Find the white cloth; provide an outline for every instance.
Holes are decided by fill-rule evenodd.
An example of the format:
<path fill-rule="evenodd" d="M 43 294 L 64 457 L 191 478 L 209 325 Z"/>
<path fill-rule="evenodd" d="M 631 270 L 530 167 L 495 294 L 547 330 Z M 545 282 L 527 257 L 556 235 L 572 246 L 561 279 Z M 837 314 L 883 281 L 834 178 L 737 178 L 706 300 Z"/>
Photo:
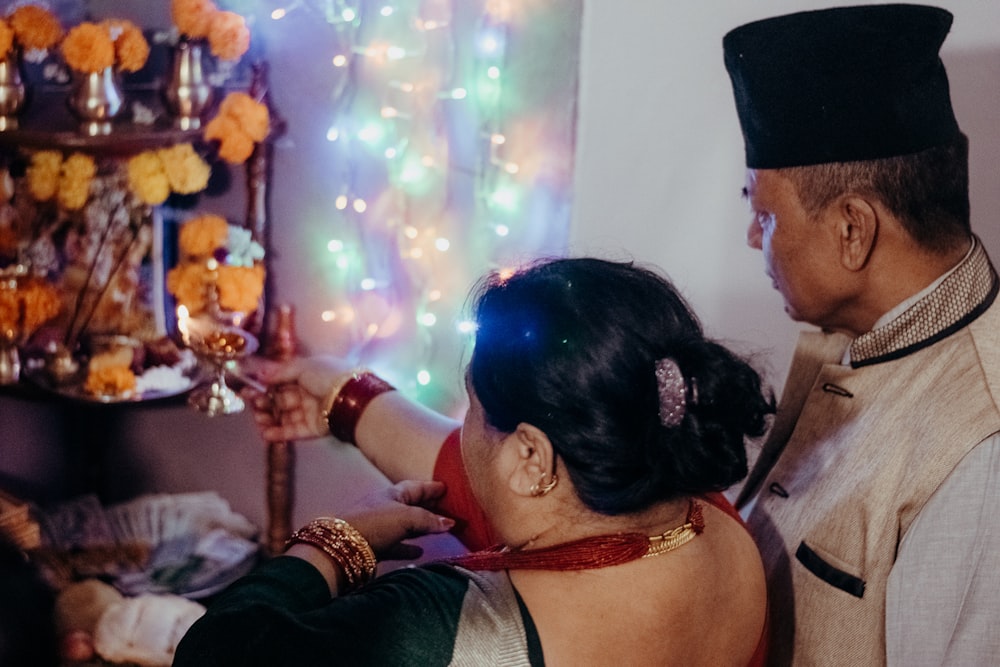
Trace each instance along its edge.
<path fill-rule="evenodd" d="M 886 640 L 887 664 L 891 667 L 1000 665 L 1000 435 L 994 435 L 976 446 L 951 473 L 926 504 L 901 542 L 898 556 L 888 580 L 886 618 Z"/>

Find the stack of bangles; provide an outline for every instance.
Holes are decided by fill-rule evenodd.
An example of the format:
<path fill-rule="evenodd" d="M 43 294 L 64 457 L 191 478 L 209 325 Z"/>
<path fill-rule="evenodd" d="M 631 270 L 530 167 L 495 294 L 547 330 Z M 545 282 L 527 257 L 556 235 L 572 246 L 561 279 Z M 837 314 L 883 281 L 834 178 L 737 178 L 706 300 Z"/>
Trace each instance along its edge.
<path fill-rule="evenodd" d="M 345 592 L 359 588 L 373 579 L 376 572 L 376 558 L 370 544 L 355 528 L 341 519 L 330 517 L 316 518 L 305 526 L 293 532 L 285 545 L 286 550 L 294 544 L 306 544 L 319 549 L 340 568 L 346 581 Z"/>
<path fill-rule="evenodd" d="M 372 399 L 381 394 L 396 389 L 391 385 L 368 370 L 354 370 L 344 376 L 339 382 L 335 383 L 325 403 L 326 408 L 322 413 L 321 418 L 333 436 L 344 442 L 356 445 L 356 428 L 362 414 Z"/>

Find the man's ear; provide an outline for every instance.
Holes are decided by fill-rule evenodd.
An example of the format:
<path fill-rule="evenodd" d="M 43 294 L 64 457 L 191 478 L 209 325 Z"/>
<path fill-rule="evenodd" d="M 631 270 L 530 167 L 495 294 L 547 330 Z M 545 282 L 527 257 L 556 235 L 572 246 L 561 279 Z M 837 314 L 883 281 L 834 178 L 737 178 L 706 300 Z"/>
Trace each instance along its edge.
<path fill-rule="evenodd" d="M 838 233 L 840 244 L 841 264 L 850 271 L 859 271 L 867 265 L 875 245 L 879 224 L 879 217 L 876 209 L 863 197 L 852 195 L 843 198 L 839 204 Z"/>
<path fill-rule="evenodd" d="M 510 479 L 511 490 L 520 495 L 529 496 L 537 495 L 538 488 L 549 482 L 555 473 L 555 455 L 550 441 L 542 430 L 530 424 L 522 423 L 507 438 L 515 456 L 515 464 Z"/>

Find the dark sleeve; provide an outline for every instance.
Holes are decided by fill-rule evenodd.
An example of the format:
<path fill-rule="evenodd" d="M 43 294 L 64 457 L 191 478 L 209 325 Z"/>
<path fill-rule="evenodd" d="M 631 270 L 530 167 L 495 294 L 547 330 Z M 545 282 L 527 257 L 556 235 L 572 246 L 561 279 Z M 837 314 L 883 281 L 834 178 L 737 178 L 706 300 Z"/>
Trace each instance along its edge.
<path fill-rule="evenodd" d="M 420 568 L 398 570 L 381 577 L 358 593 L 331 599 L 324 578 L 309 564 L 297 558 L 279 557 L 269 561 L 222 593 L 181 640 L 173 663 L 174 667 L 270 666 L 349 665 L 366 666 L 419 665 L 423 667 L 446 666 L 451 660 L 459 617 L 468 582 L 443 570 Z"/>
<path fill-rule="evenodd" d="M 433 478 L 446 484 L 447 488 L 446 494 L 434 509 L 440 513 L 455 519 L 456 524 L 451 532 L 470 550 L 474 551 L 493 546 L 498 541 L 490 524 L 474 496 L 462 461 L 460 447 L 460 431 L 456 428 L 442 444 L 434 469 Z"/>

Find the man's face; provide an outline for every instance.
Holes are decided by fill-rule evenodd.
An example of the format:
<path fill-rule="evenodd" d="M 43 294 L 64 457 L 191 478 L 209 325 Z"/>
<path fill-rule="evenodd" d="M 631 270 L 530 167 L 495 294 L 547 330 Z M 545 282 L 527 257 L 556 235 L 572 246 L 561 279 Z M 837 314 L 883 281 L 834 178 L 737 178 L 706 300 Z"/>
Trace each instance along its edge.
<path fill-rule="evenodd" d="M 786 311 L 793 320 L 808 322 L 821 327 L 837 329 L 838 311 L 844 297 L 838 277 L 842 277 L 836 224 L 833 217 L 835 212 L 828 209 L 817 218 L 811 217 L 803 207 L 792 182 L 775 171 L 748 169 L 744 195 L 750 205 L 751 219 L 747 232 L 747 244 L 763 252 L 766 274 L 771 278 L 774 287 L 784 298 Z"/>

